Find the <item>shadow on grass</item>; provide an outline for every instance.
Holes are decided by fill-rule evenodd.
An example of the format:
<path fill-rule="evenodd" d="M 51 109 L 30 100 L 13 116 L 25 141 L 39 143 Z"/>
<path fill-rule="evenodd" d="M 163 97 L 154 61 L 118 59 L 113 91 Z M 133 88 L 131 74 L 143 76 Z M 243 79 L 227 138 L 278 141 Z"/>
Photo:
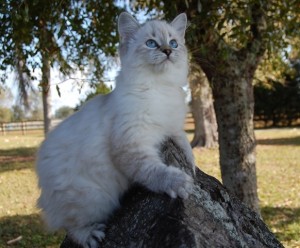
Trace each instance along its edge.
<path fill-rule="evenodd" d="M 4 150 L 0 149 L 0 173 L 2 172 L 14 170 L 19 170 L 23 169 L 32 168 L 33 166 L 34 161 L 37 148 L 14 148 L 16 149 L 12 149 Z"/>
<path fill-rule="evenodd" d="M 267 224 L 273 231 L 280 241 L 287 241 L 285 242 L 294 241 L 299 241 L 300 239 L 300 208 L 295 208 L 275 207 L 271 207 L 267 206 L 269 207 L 264 207 L 261 209 L 262 215 L 264 220 Z"/>
<path fill-rule="evenodd" d="M 271 139 L 273 138 L 267 139 L 257 139 L 257 144 L 262 145 L 291 145 L 300 146 L 300 136 L 295 136 L 297 137 L 283 138 L 277 138 Z"/>
<path fill-rule="evenodd" d="M 33 147 L 28 148 L 24 147 L 19 147 L 21 148 L 7 149 L 0 149 L 0 156 L 10 156 L 21 157 L 32 156 L 36 154 L 37 148 Z"/>
<path fill-rule="evenodd" d="M 42 220 L 38 214 L 32 214 L 30 215 L 21 215 L 5 217 L 0 218 L 0 247 L 6 247 L 37 248 L 41 248 L 45 247 L 50 248 L 58 247 L 64 238 L 64 232 L 54 233 L 48 233 L 45 229 Z M 16 238 L 22 235 L 22 239 L 14 244 L 10 245 L 7 245 L 7 242 Z"/>

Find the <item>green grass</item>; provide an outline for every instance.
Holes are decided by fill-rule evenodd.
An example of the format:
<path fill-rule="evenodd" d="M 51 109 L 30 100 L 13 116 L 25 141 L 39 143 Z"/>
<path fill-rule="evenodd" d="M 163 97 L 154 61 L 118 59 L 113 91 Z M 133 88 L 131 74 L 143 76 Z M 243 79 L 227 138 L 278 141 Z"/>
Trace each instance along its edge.
<path fill-rule="evenodd" d="M 300 159 L 300 129 L 294 128 L 289 129 L 280 129 L 258 130 L 256 134 L 258 142 L 257 157 L 257 171 L 258 177 L 259 195 L 261 202 L 262 214 L 266 222 L 277 236 L 283 243 L 287 247 L 300 247 Z"/>
<path fill-rule="evenodd" d="M 37 179 L 34 170 L 34 157 L 38 146 L 43 138 L 42 132 L 24 136 L 11 134 L 4 136 L 0 136 L 0 247 L 43 248 L 43 247 L 52 248 L 58 247 L 63 238 L 63 233 L 50 234 L 45 230 L 44 225 L 40 217 L 39 211 L 36 207 L 35 203 L 39 195 L 39 191 L 37 187 Z M 7 245 L 7 242 L 19 237 L 22 236 L 21 240 L 11 245 Z"/>
<path fill-rule="evenodd" d="M 12 134 L 0 137 L 0 248 L 19 247 L 29 248 L 36 247 L 40 248 L 44 247 L 51 248 L 58 247 L 63 239 L 64 233 L 49 234 L 45 230 L 39 212 L 35 205 L 36 200 L 40 194 L 37 185 L 37 180 L 34 170 L 34 156 L 38 146 L 44 137 L 40 132 L 25 136 Z M 266 223 L 284 245 L 286 247 L 300 247 L 300 186 L 299 182 L 300 174 L 300 128 L 270 129 L 256 131 L 257 143 L 257 169 L 260 203 L 263 217 Z M 218 162 L 219 158 L 217 149 L 202 149 L 196 148 L 194 151 L 197 163 L 203 171 L 220 179 L 220 172 Z M 22 235 L 21 240 L 12 245 L 6 245 L 7 241 L 14 239 Z"/>

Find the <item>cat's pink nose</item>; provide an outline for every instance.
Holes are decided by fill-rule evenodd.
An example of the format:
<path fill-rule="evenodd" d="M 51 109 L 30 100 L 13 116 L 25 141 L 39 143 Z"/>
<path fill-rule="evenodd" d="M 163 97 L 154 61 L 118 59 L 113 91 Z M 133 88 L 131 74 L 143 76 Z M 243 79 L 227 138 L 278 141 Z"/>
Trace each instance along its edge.
<path fill-rule="evenodd" d="M 172 50 L 170 49 L 163 49 L 162 52 L 165 53 L 168 57 L 172 52 Z"/>

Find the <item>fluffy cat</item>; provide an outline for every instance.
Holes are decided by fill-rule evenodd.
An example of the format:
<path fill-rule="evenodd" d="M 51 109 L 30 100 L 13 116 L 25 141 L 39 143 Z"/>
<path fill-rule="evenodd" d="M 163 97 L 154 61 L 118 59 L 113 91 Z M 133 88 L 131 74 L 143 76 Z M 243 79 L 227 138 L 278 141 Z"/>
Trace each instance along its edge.
<path fill-rule="evenodd" d="M 64 228 L 73 239 L 85 247 L 94 248 L 104 236 L 105 222 L 114 209 L 119 208 L 119 199 L 133 182 L 140 183 L 155 192 L 167 193 L 172 198 L 180 197 L 186 199 L 192 190 L 193 179 L 188 175 L 176 167 L 164 165 L 159 155 L 159 146 L 167 137 L 171 137 L 183 150 L 188 160 L 194 165 L 192 151 L 183 128 L 186 113 L 185 96 L 182 86 L 187 83 L 188 65 L 187 54 L 184 37 L 187 19 L 185 14 L 180 14 L 169 24 L 164 21 L 153 20 L 141 25 L 128 13 L 122 13 L 118 20 L 118 29 L 120 37 L 120 48 L 121 70 L 116 80 L 116 88 L 110 94 L 103 96 L 97 96 L 85 104 L 82 109 L 71 116 L 49 133 L 39 150 L 37 158 L 37 171 L 41 193 L 38 204 L 42 211 L 47 224 L 54 230 Z"/>

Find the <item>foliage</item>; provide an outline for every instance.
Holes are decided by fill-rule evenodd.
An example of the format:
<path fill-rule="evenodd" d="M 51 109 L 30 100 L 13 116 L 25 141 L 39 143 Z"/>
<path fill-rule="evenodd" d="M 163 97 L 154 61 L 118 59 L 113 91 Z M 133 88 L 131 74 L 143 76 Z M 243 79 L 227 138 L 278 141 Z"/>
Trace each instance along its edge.
<path fill-rule="evenodd" d="M 37 109 L 33 109 L 31 112 L 31 115 L 26 119 L 30 120 L 42 120 L 43 118 L 43 110 L 40 108 L 35 108 Z"/>
<path fill-rule="evenodd" d="M 63 119 L 71 115 L 74 111 L 74 109 L 68 106 L 64 106 L 60 107 L 60 108 L 56 110 L 55 114 L 55 118 L 59 119 Z"/>
<path fill-rule="evenodd" d="M 24 89 L 29 86 L 29 81 L 37 78 L 35 70 L 42 69 L 42 58 L 48 58 L 52 67 L 56 66 L 63 75 L 67 75 L 76 70 L 86 71 L 89 68 L 88 72 L 90 76 L 91 83 L 98 82 L 102 75 L 105 64 L 103 61 L 106 56 L 114 56 L 116 51 L 116 44 L 118 40 L 116 33 L 116 17 L 119 10 L 113 1 L 104 0 L 100 1 L 95 0 L 89 1 L 68 0 L 64 1 L 56 0 L 42 0 L 21 1 L 3 0 L 0 6 L 0 70 L 2 73 L 1 81 L 5 82 L 7 71 L 16 68 L 19 75 L 19 82 L 24 85 L 20 88 Z"/>
<path fill-rule="evenodd" d="M 295 70 L 288 70 L 284 76 L 284 81 L 282 82 L 268 78 L 266 82 L 259 82 L 254 85 L 255 109 L 256 120 L 264 120 L 267 126 L 268 121 L 272 121 L 272 126 L 285 125 L 290 126 L 293 122 L 298 120 L 300 117 L 300 75 L 299 64 L 299 60 L 298 63 L 295 63 L 292 68 Z"/>
<path fill-rule="evenodd" d="M 102 94 L 100 95 L 104 95 L 107 94 L 111 92 L 112 88 L 109 87 L 105 84 L 101 82 L 101 83 L 95 85 L 93 91 L 87 94 L 85 99 L 80 101 L 80 102 L 75 108 L 75 110 L 78 110 L 83 104 L 97 95 Z"/>
<path fill-rule="evenodd" d="M 10 122 L 12 117 L 12 111 L 8 108 L 4 107 L 0 107 L 0 123 L 5 122 Z"/>
<path fill-rule="evenodd" d="M 103 83 L 99 83 L 101 84 L 97 84 L 94 88 L 95 90 L 87 95 L 86 99 L 85 101 L 89 100 L 95 96 L 99 94 L 105 95 L 106 94 L 110 93 L 112 89 L 105 84 Z"/>
<path fill-rule="evenodd" d="M 10 107 L 12 100 L 12 92 L 7 87 L 1 86 L 0 87 L 0 123 L 3 122 L 10 122 L 13 114 L 10 108 Z"/>
<path fill-rule="evenodd" d="M 13 112 L 12 120 L 13 122 L 17 122 L 25 120 L 25 114 L 23 108 L 19 105 L 13 105 L 12 108 L 12 114 Z"/>
<path fill-rule="evenodd" d="M 258 83 L 268 83 L 269 79 L 274 80 L 279 82 L 284 83 L 286 75 L 288 74 L 292 74 L 293 73 L 293 69 L 290 64 L 290 60 L 288 60 L 279 52 L 278 52 L 271 55 L 264 55 L 261 62 L 258 67 L 255 73 L 255 76 L 253 81 L 253 85 L 257 84 Z"/>
<path fill-rule="evenodd" d="M 162 9 L 167 18 L 172 18 L 177 14 L 186 11 L 191 22 L 187 34 L 187 42 L 189 46 L 194 48 L 198 47 L 197 51 L 205 55 L 209 41 L 217 41 L 219 44 L 218 50 L 224 50 L 219 54 L 226 57 L 228 54 L 225 49 L 231 49 L 238 50 L 248 46 L 255 35 L 262 35 L 262 38 L 266 44 L 266 48 L 271 52 L 279 48 L 286 48 L 290 42 L 291 38 L 296 37 L 299 33 L 300 9 L 297 0 L 287 1 L 278 1 L 280 0 L 266 1 L 253 0 L 243 1 L 238 0 L 230 1 L 219 0 L 211 1 L 202 1 L 192 0 L 184 1 L 176 0 L 178 1 L 167 0 L 161 1 L 150 0 L 146 1 L 132 1 L 132 7 L 136 10 L 148 6 L 149 11 L 153 8 Z M 264 14 L 265 19 L 257 19 L 259 14 Z M 255 26 L 256 21 L 260 22 Z"/>
<path fill-rule="evenodd" d="M 29 105 L 26 107 L 20 104 L 15 104 L 8 108 L 7 108 L 11 113 L 9 116 L 11 117 L 6 119 L 7 122 L 17 122 L 27 120 L 42 120 L 43 118 L 43 113 L 41 99 L 41 95 L 36 92 L 32 91 L 31 90 L 27 96 L 27 97 Z"/>

